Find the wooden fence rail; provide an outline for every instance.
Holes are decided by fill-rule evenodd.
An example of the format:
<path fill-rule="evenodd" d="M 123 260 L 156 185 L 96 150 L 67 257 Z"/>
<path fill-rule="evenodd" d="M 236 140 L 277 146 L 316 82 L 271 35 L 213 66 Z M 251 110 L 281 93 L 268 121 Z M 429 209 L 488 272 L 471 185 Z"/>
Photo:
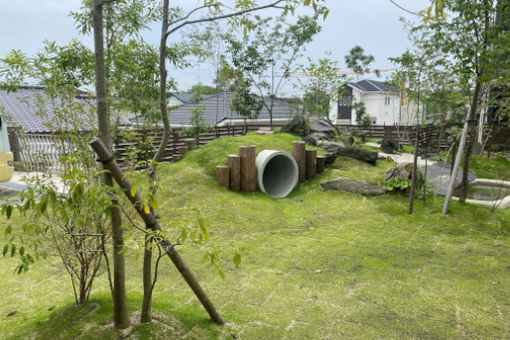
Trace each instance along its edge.
<path fill-rule="evenodd" d="M 63 171 L 64 167 L 60 159 L 62 155 L 61 150 L 70 150 L 70 146 L 64 144 L 58 136 L 50 133 L 23 133 L 18 130 L 9 127 L 8 132 L 11 149 L 14 155 L 14 159 L 21 168 L 31 171 L 47 171 L 58 172 Z M 119 163 L 126 167 L 130 166 L 129 162 L 150 159 L 161 142 L 163 133 L 162 129 L 145 129 L 141 130 L 120 130 L 114 140 L 114 154 Z M 365 129 L 358 126 L 346 125 L 337 126 L 343 130 L 365 133 L 368 137 L 380 139 L 389 138 L 406 145 L 413 145 L 416 137 L 416 126 L 372 126 Z M 439 128 L 431 125 L 422 125 L 420 131 L 420 146 L 427 145 L 435 149 L 439 145 L 441 150 L 449 149 L 455 137 L 445 132 L 441 135 Z M 197 140 L 198 145 L 202 146 L 215 139 L 224 137 L 244 135 L 246 132 L 244 126 L 226 126 L 214 128 L 206 133 L 201 133 Z M 182 128 L 173 128 L 161 163 L 171 162 L 180 159 L 179 148 L 185 147 L 185 136 L 181 136 Z M 495 146 L 510 147 L 510 129 L 505 126 L 498 126 L 493 129 L 486 146 Z M 247 131 L 256 130 L 268 124 L 249 125 Z M 140 150 L 137 155 L 133 155 L 133 150 Z M 276 128 L 283 124 L 275 124 Z M 490 130 L 487 126 L 485 134 Z"/>

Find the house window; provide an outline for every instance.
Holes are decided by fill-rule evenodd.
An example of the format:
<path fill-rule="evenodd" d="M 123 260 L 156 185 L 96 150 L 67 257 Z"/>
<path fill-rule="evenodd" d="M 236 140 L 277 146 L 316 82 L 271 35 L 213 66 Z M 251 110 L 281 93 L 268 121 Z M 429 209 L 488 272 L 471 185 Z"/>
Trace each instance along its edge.
<path fill-rule="evenodd" d="M 339 99 L 339 106 L 351 106 L 352 104 L 352 96 L 344 96 Z"/>
<path fill-rule="evenodd" d="M 385 105 L 388 106 L 391 104 L 391 97 L 385 97 Z"/>

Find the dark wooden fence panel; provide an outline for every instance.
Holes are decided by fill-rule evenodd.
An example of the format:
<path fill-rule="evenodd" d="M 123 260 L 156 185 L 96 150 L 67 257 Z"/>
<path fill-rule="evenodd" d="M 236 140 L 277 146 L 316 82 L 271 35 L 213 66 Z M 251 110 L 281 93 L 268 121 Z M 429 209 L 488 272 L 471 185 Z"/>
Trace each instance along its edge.
<path fill-rule="evenodd" d="M 55 146 L 56 140 L 54 134 L 26 134 L 12 128 L 8 128 L 9 140 L 15 161 L 22 163 L 27 170 L 41 170 L 48 169 L 52 171 L 58 171 L 62 169 Z M 120 163 L 125 163 L 131 152 L 139 149 L 136 139 L 141 140 L 151 139 L 151 145 L 145 156 L 153 154 L 161 142 L 163 133 L 163 129 L 147 129 L 143 130 L 126 130 L 120 131 L 114 141 L 114 154 Z M 389 138 L 396 140 L 405 145 L 413 145 L 416 137 L 416 126 L 374 126 L 364 129 L 358 126 L 346 125 L 339 125 L 338 127 L 345 130 L 364 133 L 368 137 L 380 139 Z M 210 132 L 199 134 L 198 145 L 202 146 L 215 139 L 232 136 L 240 136 L 246 133 L 244 126 L 227 126 L 214 128 Z M 180 159 L 177 148 L 185 146 L 184 137 L 180 136 L 182 128 L 173 128 L 161 163 L 171 162 Z M 485 145 L 510 148 L 510 128 L 506 126 L 495 126 L 491 133 Z M 424 125 L 420 127 L 420 147 L 427 143 L 429 147 L 438 147 L 440 132 L 438 126 Z M 454 137 L 444 132 L 440 145 L 442 150 L 448 150 L 454 141 Z M 268 124 L 248 125 L 247 131 L 253 131 L 268 126 Z M 132 139 L 126 136 L 126 131 L 129 131 L 138 138 Z M 283 122 L 275 122 L 274 127 L 284 126 Z M 138 160 L 146 158 L 143 154 L 138 154 Z M 486 127 L 485 136 L 489 131 L 490 127 Z"/>

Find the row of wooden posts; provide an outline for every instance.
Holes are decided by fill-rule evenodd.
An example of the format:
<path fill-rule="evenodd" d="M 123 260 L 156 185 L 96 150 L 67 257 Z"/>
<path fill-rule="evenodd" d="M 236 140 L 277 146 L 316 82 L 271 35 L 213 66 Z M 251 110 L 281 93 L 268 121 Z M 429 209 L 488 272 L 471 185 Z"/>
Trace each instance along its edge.
<path fill-rule="evenodd" d="M 216 177 L 218 181 L 222 186 L 235 192 L 255 192 L 257 187 L 256 178 L 256 146 L 239 146 L 239 155 L 229 155 L 227 160 L 226 165 L 218 165 L 216 168 Z M 302 141 L 295 141 L 293 144 L 293 155 L 297 163 L 299 171 L 299 181 L 303 182 L 308 179 L 312 179 L 318 174 L 322 173 L 325 168 L 326 156 L 317 156 L 316 149 L 306 149 L 306 143 Z"/>

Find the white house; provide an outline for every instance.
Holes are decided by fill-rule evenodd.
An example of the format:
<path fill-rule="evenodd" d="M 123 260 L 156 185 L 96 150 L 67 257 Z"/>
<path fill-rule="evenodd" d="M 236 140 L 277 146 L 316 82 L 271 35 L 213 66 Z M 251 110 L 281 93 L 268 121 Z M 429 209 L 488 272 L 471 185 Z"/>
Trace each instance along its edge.
<path fill-rule="evenodd" d="M 417 107 L 416 103 L 411 101 L 406 105 L 401 106 L 401 97 L 399 89 L 374 80 L 362 80 L 357 82 L 348 82 L 338 97 L 331 101 L 329 117 L 335 124 L 344 125 L 356 125 L 356 111 L 353 106 L 353 104 L 361 102 L 365 104 L 366 112 L 371 119 L 373 125 L 413 125 L 417 123 L 416 115 Z"/>

